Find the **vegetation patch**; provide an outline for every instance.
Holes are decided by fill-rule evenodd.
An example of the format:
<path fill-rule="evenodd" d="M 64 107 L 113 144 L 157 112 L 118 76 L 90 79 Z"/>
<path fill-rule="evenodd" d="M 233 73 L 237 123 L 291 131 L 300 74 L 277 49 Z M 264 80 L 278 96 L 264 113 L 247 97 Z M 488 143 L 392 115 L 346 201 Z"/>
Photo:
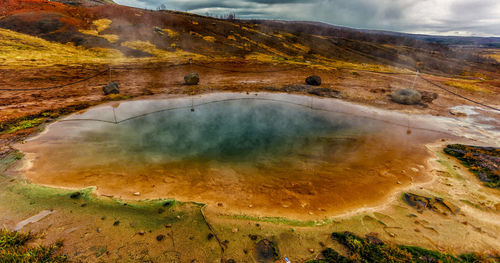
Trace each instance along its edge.
<path fill-rule="evenodd" d="M 95 49 L 87 49 L 83 47 L 77 46 L 70 43 L 64 44 L 52 42 L 36 37 L 4 29 L 0 29 L 0 67 L 4 68 L 13 66 L 21 68 L 32 67 L 42 67 L 59 65 L 63 64 L 66 65 L 101 64 L 108 63 L 112 60 L 120 59 L 124 57 L 119 51 L 101 48 Z"/>
<path fill-rule="evenodd" d="M 12 232 L 4 229 L 0 231 L 0 262 L 50 262 L 54 263 L 63 262 L 67 262 L 67 256 L 59 254 L 59 251 L 63 244 L 61 240 L 52 245 L 46 246 L 38 245 L 40 246 L 30 246 L 30 242 L 34 241 L 39 237 L 34 234 L 28 233 Z"/>
<path fill-rule="evenodd" d="M 233 215 L 235 216 L 230 216 L 231 218 L 247 220 L 263 222 L 267 222 L 276 224 L 280 224 L 294 226 L 322 226 L 327 225 L 336 221 L 329 219 L 320 220 L 316 221 L 303 221 L 295 220 L 279 217 L 254 217 L 247 215 Z"/>
<path fill-rule="evenodd" d="M 13 133 L 24 130 L 36 127 L 48 120 L 57 118 L 61 116 L 69 114 L 92 106 L 92 104 L 88 103 L 81 103 L 57 109 L 53 109 L 44 111 L 38 114 L 26 116 L 6 122 L 0 124 L 0 134 L 7 133 Z"/>
<path fill-rule="evenodd" d="M 498 262 L 499 256 L 488 256 L 474 253 L 464 254 L 457 257 L 453 255 L 425 249 L 419 247 L 413 246 L 398 245 L 384 242 L 377 237 L 376 234 L 368 234 L 365 239 L 348 232 L 335 232 L 330 236 L 333 240 L 338 242 L 348 249 L 347 256 L 343 256 L 333 249 L 329 248 L 322 251 L 323 259 L 308 261 L 311 263 L 329 263 L 380 262 L 409 262 L 425 263 L 432 262 L 452 263 L 457 262 Z"/>
<path fill-rule="evenodd" d="M 448 145 L 444 150 L 445 153 L 458 159 L 483 182 L 487 186 L 493 188 L 500 188 L 500 148 L 490 147 L 486 147 L 470 146 L 458 144 L 451 145 Z"/>
<path fill-rule="evenodd" d="M 444 83 L 447 85 L 453 87 L 458 88 L 469 91 L 478 92 L 483 92 L 488 93 L 492 92 L 490 90 L 480 86 L 476 85 L 480 81 L 459 80 L 461 81 L 455 80 L 451 81 L 448 81 Z"/>

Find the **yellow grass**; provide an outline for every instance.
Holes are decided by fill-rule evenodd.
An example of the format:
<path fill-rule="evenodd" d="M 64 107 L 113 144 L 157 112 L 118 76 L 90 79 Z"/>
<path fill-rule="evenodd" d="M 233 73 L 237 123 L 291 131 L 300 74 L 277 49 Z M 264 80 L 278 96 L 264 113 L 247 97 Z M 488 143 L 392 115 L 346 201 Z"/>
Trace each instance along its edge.
<path fill-rule="evenodd" d="M 172 38 L 180 36 L 179 35 L 179 33 L 173 30 L 166 28 L 161 30 L 165 32 L 169 35 L 168 36 Z"/>
<path fill-rule="evenodd" d="M 0 29 L 0 67 L 31 67 L 60 65 L 93 64 L 107 63 L 124 59 L 123 54 L 117 50 L 99 48 L 89 49 L 68 44 L 64 44 L 52 42 L 36 37 L 4 29 Z"/>
<path fill-rule="evenodd" d="M 215 37 L 211 36 L 206 36 L 202 38 L 204 39 L 204 40 L 208 42 L 212 42 L 211 43 L 215 42 L 216 38 L 215 40 Z"/>
<path fill-rule="evenodd" d="M 97 30 L 99 33 L 110 27 L 109 26 L 113 22 L 109 19 L 101 19 L 93 21 L 93 24 L 96 26 Z"/>
<path fill-rule="evenodd" d="M 168 51 L 159 49 L 153 44 L 148 41 L 128 41 L 123 43 L 120 45 L 149 53 L 153 55 L 158 59 L 163 60 L 184 60 L 188 58 L 195 58 L 197 59 L 204 58 L 204 56 L 197 54 L 183 51 L 179 49 L 175 51 Z"/>
<path fill-rule="evenodd" d="M 119 40 L 119 36 L 112 34 L 101 34 L 101 32 L 105 30 L 109 27 L 112 22 L 111 20 L 107 19 L 101 19 L 93 21 L 93 25 L 95 26 L 95 29 L 87 30 L 80 30 L 78 31 L 84 34 L 95 36 L 103 38 L 107 40 L 111 43 L 113 43 Z"/>
<path fill-rule="evenodd" d="M 475 85 L 480 82 L 479 81 L 467 80 L 452 80 L 445 82 L 446 85 L 457 88 L 463 89 L 468 91 L 479 92 L 485 92 L 487 93 L 492 92 L 489 89 Z"/>
<path fill-rule="evenodd" d="M 190 31 L 190 34 L 197 37 L 203 38 L 203 35 L 200 34 L 196 32 L 192 31 Z"/>

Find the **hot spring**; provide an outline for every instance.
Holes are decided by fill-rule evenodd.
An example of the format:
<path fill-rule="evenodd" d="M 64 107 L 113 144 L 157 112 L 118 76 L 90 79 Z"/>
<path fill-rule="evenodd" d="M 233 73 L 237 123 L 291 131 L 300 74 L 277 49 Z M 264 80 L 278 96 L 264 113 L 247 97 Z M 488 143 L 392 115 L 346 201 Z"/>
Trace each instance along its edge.
<path fill-rule="evenodd" d="M 26 154 L 30 164 L 26 166 L 24 174 L 31 182 L 44 185 L 78 189 L 95 185 L 99 194 L 127 199 L 168 198 L 212 204 L 222 203 L 221 209 L 272 216 L 293 215 L 315 215 L 334 214 L 379 203 L 399 188 L 428 180 L 425 172 L 428 153 L 425 144 L 442 138 L 443 134 L 420 128 L 431 125 L 422 120 L 415 120 L 403 114 L 395 114 L 335 100 L 292 95 L 259 93 L 255 94 L 223 93 L 193 97 L 130 101 L 100 106 L 70 116 L 47 127 L 46 131 L 18 147 Z"/>

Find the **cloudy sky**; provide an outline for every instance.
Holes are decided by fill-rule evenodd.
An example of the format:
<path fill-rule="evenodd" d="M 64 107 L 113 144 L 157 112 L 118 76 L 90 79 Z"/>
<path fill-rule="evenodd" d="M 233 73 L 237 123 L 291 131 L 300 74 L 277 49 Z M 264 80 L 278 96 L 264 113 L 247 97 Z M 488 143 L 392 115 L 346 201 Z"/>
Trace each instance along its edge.
<path fill-rule="evenodd" d="M 209 14 L 216 15 L 234 13 L 240 18 L 254 18 L 318 21 L 336 25 L 358 28 L 387 30 L 414 33 L 420 33 L 446 35 L 500 36 L 500 0 L 115 0 L 116 3 L 137 7 L 155 9 L 163 3 L 168 9 L 191 12 L 204 15 Z"/>

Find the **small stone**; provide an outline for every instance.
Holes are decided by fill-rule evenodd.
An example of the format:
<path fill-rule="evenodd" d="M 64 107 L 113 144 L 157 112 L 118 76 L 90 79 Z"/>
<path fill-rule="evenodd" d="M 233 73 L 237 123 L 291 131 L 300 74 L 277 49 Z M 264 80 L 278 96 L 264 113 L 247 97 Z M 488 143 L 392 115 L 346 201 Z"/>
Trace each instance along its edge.
<path fill-rule="evenodd" d="M 308 250 L 310 253 L 314 253 L 314 249 L 313 248 L 309 248 Z"/>
<path fill-rule="evenodd" d="M 317 76 L 318 75 L 312 75 L 314 76 L 310 76 L 306 78 L 306 84 L 314 86 L 320 86 L 322 82 L 321 77 Z"/>
<path fill-rule="evenodd" d="M 398 184 L 402 184 L 399 180 L 397 183 Z"/>
<path fill-rule="evenodd" d="M 156 240 L 160 242 L 164 240 L 165 239 L 165 235 L 159 234 L 161 235 L 156 236 Z"/>
<path fill-rule="evenodd" d="M 177 219 L 181 219 L 181 216 L 177 215 L 176 217 Z"/>
<path fill-rule="evenodd" d="M 252 208 L 254 206 L 251 204 L 247 206 L 250 208 Z"/>
<path fill-rule="evenodd" d="M 253 241 L 257 240 L 258 236 L 256 235 L 252 235 L 250 234 L 249 236 L 251 240 L 255 240 Z"/>
<path fill-rule="evenodd" d="M 102 229 L 100 228 L 98 228 L 96 229 L 97 233 L 101 233 Z"/>
<path fill-rule="evenodd" d="M 200 79 L 199 75 L 196 73 L 190 73 L 184 77 L 185 83 L 187 85 L 197 85 L 199 83 Z"/>
<path fill-rule="evenodd" d="M 172 226 L 173 225 L 169 223 L 164 226 L 167 228 L 171 228 Z"/>
<path fill-rule="evenodd" d="M 238 228 L 233 228 L 232 231 L 232 233 L 237 233 L 238 232 Z"/>
<path fill-rule="evenodd" d="M 115 221 L 113 224 L 113 226 L 118 226 L 120 223 L 120 221 Z"/>
<path fill-rule="evenodd" d="M 88 204 L 85 203 L 81 204 L 81 207 L 86 207 L 87 205 Z"/>
<path fill-rule="evenodd" d="M 101 220 L 104 220 L 108 217 L 104 216 L 103 216 L 102 215 Z"/>
<path fill-rule="evenodd" d="M 142 236 L 146 233 L 144 232 L 146 231 L 142 230 L 137 233 Z"/>
<path fill-rule="evenodd" d="M 112 81 L 113 82 L 110 82 L 105 86 L 102 88 L 104 95 L 115 94 L 119 94 L 120 92 L 119 87 L 117 83 Z"/>
<path fill-rule="evenodd" d="M 222 207 L 223 205 L 224 204 L 220 202 L 216 204 L 218 205 L 216 206 Z"/>
<path fill-rule="evenodd" d="M 140 196 L 140 192 L 136 192 L 132 194 L 135 196 Z"/>
<path fill-rule="evenodd" d="M 391 237 L 395 237 L 396 235 L 395 234 L 391 232 L 387 232 L 387 234 Z"/>
<path fill-rule="evenodd" d="M 211 233 L 210 232 L 207 236 L 208 241 L 209 240 L 212 240 L 214 237 L 215 236 Z"/>
<path fill-rule="evenodd" d="M 322 247 L 326 247 L 326 246 L 323 242 L 319 242 L 319 245 Z"/>
<path fill-rule="evenodd" d="M 165 209 L 161 208 L 158 209 L 158 214 L 163 214 L 161 213 L 165 212 Z"/>

